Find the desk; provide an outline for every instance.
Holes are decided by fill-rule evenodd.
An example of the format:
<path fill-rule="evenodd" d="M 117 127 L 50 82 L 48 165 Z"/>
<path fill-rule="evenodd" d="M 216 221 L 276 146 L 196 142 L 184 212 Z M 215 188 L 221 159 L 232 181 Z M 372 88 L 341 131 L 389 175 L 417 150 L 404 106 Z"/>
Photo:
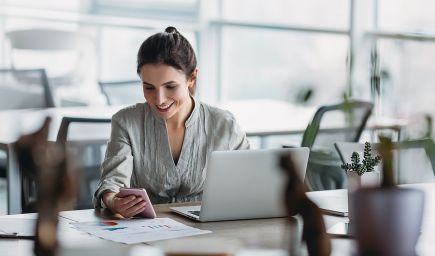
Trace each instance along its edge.
<path fill-rule="evenodd" d="M 168 204 L 154 206 L 158 217 L 168 217 L 185 224 L 197 228 L 204 229 L 213 231 L 213 233 L 205 235 L 159 241 L 148 243 L 152 246 L 163 250 L 174 247 L 174 242 L 182 241 L 193 245 L 197 245 L 203 242 L 216 242 L 218 246 L 231 244 L 245 247 L 269 249 L 274 249 L 287 250 L 288 239 L 286 235 L 287 229 L 285 218 L 280 218 L 215 222 L 203 223 L 195 222 L 170 212 Z M 91 209 L 87 210 L 66 211 L 60 213 L 59 224 L 59 240 L 62 245 L 66 247 L 83 246 L 99 246 L 104 247 L 116 245 L 123 247 L 131 247 L 129 246 L 103 240 L 80 232 L 74 229 L 70 228 L 69 222 L 80 221 L 93 221 L 103 218 L 110 218 L 111 216 L 105 211 L 101 212 L 96 210 Z M 33 241 L 24 239 L 0 239 L 0 255 L 18 255 L 22 256 L 33 255 L 32 252 Z M 349 247 L 349 241 L 344 239 L 335 239 L 334 243 L 337 249 L 341 249 L 344 247 Z M 20 214 L 16 215 L 1 216 L 0 218 L 36 218 L 36 214 Z M 329 226 L 341 220 L 337 217 L 327 216 L 327 221 Z M 177 205 L 176 203 L 169 206 Z"/>
<path fill-rule="evenodd" d="M 435 233 L 435 183 L 420 183 L 418 184 L 404 184 L 398 186 L 405 188 L 413 188 L 421 190 L 425 192 L 425 203 L 423 217 L 421 236 L 418 242 L 416 250 L 417 250 L 417 255 L 435 255 L 435 247 L 434 243 Z M 332 205 L 347 205 L 348 195 L 346 189 L 341 189 L 339 190 L 332 190 L 324 191 L 308 192 L 307 195 L 317 204 L 326 208 Z M 342 221 L 348 221 L 348 218 L 342 217 Z"/>
<path fill-rule="evenodd" d="M 169 247 L 174 241 L 187 241 L 200 243 L 205 240 L 212 240 L 220 242 L 238 242 L 245 246 L 250 246 L 275 249 L 287 249 L 287 244 L 285 219 L 281 218 L 250 220 L 229 221 L 202 223 L 195 222 L 170 212 L 168 204 L 154 206 L 159 217 L 168 217 L 185 224 L 197 228 L 210 230 L 214 233 L 186 238 L 182 238 L 160 241 L 149 243 L 155 247 L 165 249 Z M 112 243 L 101 240 L 79 232 L 76 230 L 68 228 L 68 221 L 92 221 L 101 218 L 106 218 L 110 216 L 105 212 L 100 212 L 93 210 L 81 210 L 77 211 L 66 211 L 60 213 L 60 239 L 61 243 L 68 243 L 70 246 L 88 244 L 98 244 L 107 245 Z M 435 234 L 435 183 L 420 184 L 405 185 L 402 187 L 410 187 L 420 189 L 424 191 L 426 195 L 426 199 L 422 233 L 417 248 L 418 255 L 435 255 L 435 247 L 433 244 L 433 238 Z M 0 239 L 0 255 L 31 255 L 32 241 L 19 239 Z M 324 202 L 330 204 L 347 202 L 347 194 L 346 190 L 335 190 L 333 191 L 319 191 L 307 193 L 309 197 L 315 199 L 316 202 Z M 348 239 L 332 238 L 333 255 L 351 255 L 355 248 L 354 240 Z M 326 227 L 329 228 L 338 222 L 347 222 L 348 218 L 329 215 L 324 215 Z M 35 214 L 21 214 L 17 215 L 2 216 L 1 218 L 27 218 L 31 217 L 35 218 Z"/>

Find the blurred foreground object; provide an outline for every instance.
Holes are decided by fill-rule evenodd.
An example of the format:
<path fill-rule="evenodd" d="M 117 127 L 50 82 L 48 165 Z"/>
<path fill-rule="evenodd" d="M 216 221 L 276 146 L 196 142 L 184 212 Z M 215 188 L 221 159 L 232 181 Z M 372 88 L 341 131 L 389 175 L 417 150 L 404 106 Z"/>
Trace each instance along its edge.
<path fill-rule="evenodd" d="M 288 181 L 285 193 L 285 203 L 287 208 L 288 216 L 292 216 L 298 214 L 302 215 L 303 223 L 302 240 L 306 242 L 309 255 L 317 255 L 319 256 L 331 254 L 331 243 L 326 231 L 325 225 L 321 211 L 306 195 L 307 189 L 305 185 L 301 180 L 296 171 L 290 155 L 281 156 L 280 166 L 285 170 L 288 175 Z"/>
<path fill-rule="evenodd" d="M 64 149 L 57 144 L 49 142 L 47 140 L 49 126 L 51 119 L 47 118 L 42 126 L 39 130 L 32 134 L 22 136 L 16 143 L 15 146 L 22 175 L 35 183 L 37 197 L 35 209 L 39 212 L 36 228 L 36 237 L 34 251 L 37 256 L 41 255 L 48 256 L 55 255 L 58 246 L 57 239 L 58 211 L 70 209 L 76 194 L 76 179 L 74 179 L 72 170 L 68 167 L 67 160 Z"/>
<path fill-rule="evenodd" d="M 424 199 L 424 192 L 416 189 L 406 189 L 396 187 L 394 182 L 393 161 L 393 144 L 390 139 L 383 137 L 380 140 L 379 152 L 383 160 L 383 179 L 381 187 L 377 188 L 363 188 L 356 191 L 353 195 L 353 203 L 348 206 L 353 207 L 354 218 L 351 220 L 355 227 L 355 235 L 358 246 L 358 255 L 369 255 L 373 256 L 380 255 L 386 256 L 393 255 L 416 255 L 415 249 L 420 233 L 423 215 Z"/>

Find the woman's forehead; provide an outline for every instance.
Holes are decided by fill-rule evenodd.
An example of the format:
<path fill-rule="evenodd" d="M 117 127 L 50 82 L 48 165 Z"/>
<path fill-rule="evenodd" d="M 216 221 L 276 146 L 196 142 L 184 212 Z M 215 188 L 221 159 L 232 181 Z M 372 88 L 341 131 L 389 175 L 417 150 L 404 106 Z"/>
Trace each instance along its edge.
<path fill-rule="evenodd" d="M 163 64 L 147 64 L 142 66 L 140 70 L 140 74 L 139 74 L 143 81 L 150 83 L 154 82 L 155 83 L 164 83 L 170 80 L 177 80 L 184 81 L 186 78 L 183 72 L 169 65 Z"/>

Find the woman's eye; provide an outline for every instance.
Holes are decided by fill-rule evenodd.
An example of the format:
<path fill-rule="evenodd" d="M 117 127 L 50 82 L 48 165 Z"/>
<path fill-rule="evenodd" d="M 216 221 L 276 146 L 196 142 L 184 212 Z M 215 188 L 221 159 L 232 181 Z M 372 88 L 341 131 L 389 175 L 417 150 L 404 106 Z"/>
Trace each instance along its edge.
<path fill-rule="evenodd" d="M 171 85 L 166 87 L 169 89 L 175 89 L 176 87 L 176 85 Z"/>
<path fill-rule="evenodd" d="M 153 87 L 145 87 L 146 90 L 153 90 L 155 88 Z"/>

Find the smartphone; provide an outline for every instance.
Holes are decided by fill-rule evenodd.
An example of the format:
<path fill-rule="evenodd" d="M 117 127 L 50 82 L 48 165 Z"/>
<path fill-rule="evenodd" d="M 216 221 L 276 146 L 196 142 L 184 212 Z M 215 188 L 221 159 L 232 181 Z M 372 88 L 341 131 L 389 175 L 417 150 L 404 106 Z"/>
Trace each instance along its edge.
<path fill-rule="evenodd" d="M 141 188 L 120 188 L 120 192 L 116 195 L 119 197 L 126 197 L 132 195 L 138 196 L 143 198 L 143 199 L 146 203 L 146 207 L 144 211 L 140 213 L 143 217 L 148 218 L 156 218 L 156 214 L 152 205 L 151 201 L 150 201 L 145 189 Z"/>

